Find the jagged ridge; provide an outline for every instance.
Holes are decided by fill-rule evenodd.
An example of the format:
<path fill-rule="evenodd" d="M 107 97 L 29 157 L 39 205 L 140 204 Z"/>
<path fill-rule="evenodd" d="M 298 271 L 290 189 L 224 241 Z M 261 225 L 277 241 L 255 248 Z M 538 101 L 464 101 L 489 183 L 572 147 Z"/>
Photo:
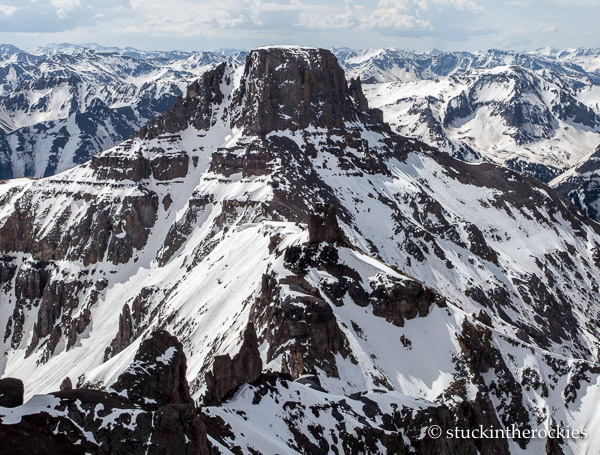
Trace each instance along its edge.
<path fill-rule="evenodd" d="M 5 326 L 5 374 L 24 378 L 28 394 L 57 388 L 67 375 L 81 388 L 110 388 L 133 358 L 145 335 L 158 326 L 178 336 L 189 356 L 187 374 L 194 399 L 207 398 L 209 415 L 222 418 L 233 430 L 218 435 L 219 444 L 266 452 L 283 443 L 296 452 L 404 450 L 405 444 L 419 453 L 466 453 L 477 448 L 473 441 L 432 440 L 420 437 L 425 426 L 436 421 L 444 428 L 468 425 L 547 427 L 556 423 L 583 428 L 594 415 L 597 389 L 599 228 L 549 188 L 531 178 L 491 165 L 468 165 L 423 144 L 394 134 L 365 103 L 358 80 L 340 86 L 342 74 L 330 53 L 324 50 L 268 48 L 251 52 L 245 67 L 225 65 L 203 76 L 185 100 L 135 138 L 62 175 L 33 182 L 14 181 L 0 186 L 1 324 Z M 487 441 L 483 450 L 498 453 L 543 449 L 544 441 Z M 574 451 L 597 446 L 593 436 L 581 445 L 565 440 L 562 447 Z M 337 424 L 342 410 L 345 422 L 369 421 L 341 429 Z M 332 105 L 331 110 L 319 109 L 314 93 Z M 276 422 L 284 428 L 278 435 L 267 429 Z M 300 404 L 281 406 L 295 395 Z M 319 412 L 332 417 L 318 421 Z"/>

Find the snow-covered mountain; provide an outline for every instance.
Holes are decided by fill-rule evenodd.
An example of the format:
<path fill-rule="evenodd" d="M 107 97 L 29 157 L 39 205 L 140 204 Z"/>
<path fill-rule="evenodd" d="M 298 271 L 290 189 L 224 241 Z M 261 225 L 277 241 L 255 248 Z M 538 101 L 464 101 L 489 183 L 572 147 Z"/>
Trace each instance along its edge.
<path fill-rule="evenodd" d="M 241 55 L 224 55 L 208 52 L 191 53 L 177 52 L 147 52 L 125 49 L 103 48 L 98 46 L 53 45 L 35 49 L 30 52 L 22 51 L 12 46 L 5 46 L 0 51 L 0 179 L 27 176 L 39 177 L 56 173 L 87 161 L 91 156 L 128 138 L 143 125 L 170 108 L 190 83 L 205 71 L 224 60 L 237 60 Z"/>
<path fill-rule="evenodd" d="M 335 48 L 334 53 L 351 77 L 361 77 L 370 105 L 383 109 L 386 120 L 401 134 L 417 138 L 458 158 L 472 162 L 488 161 L 527 173 L 547 182 L 572 169 L 593 152 L 600 143 L 600 51 L 596 49 L 547 49 L 526 53 L 491 50 L 486 52 L 418 53 L 393 49 L 361 51 Z M 44 46 L 26 52 L 6 44 L 0 51 L 0 178 L 49 176 L 84 162 L 96 153 L 130 137 L 133 132 L 170 107 L 193 79 L 222 61 L 239 62 L 247 55 L 244 51 L 226 50 L 216 52 L 146 51 L 103 47 L 95 44 L 81 45 L 61 44 Z M 586 207 L 587 214 L 596 212 Z"/>
<path fill-rule="evenodd" d="M 546 182 L 569 169 L 594 150 L 600 142 L 600 113 L 597 89 L 600 73 L 585 70 L 568 59 L 540 53 L 524 54 L 491 50 L 484 53 L 439 53 L 419 54 L 387 49 L 344 56 L 344 62 L 351 75 L 360 77 L 365 83 L 365 93 L 371 104 L 382 109 L 386 118 L 400 134 L 417 137 L 448 152 L 454 156 L 470 161 L 484 160 L 526 172 Z M 599 53 L 595 52 L 592 57 L 597 58 Z"/>
<path fill-rule="evenodd" d="M 335 50 L 351 76 L 360 77 L 365 84 L 365 93 L 371 105 L 383 109 L 386 120 L 401 134 L 418 138 L 461 159 L 472 162 L 487 161 L 530 174 L 544 182 L 548 182 L 571 170 L 594 152 L 600 141 L 600 49 L 574 49 L 562 51 L 547 49 L 526 53 L 493 50 L 477 53 L 459 52 L 445 53 L 441 52 L 419 53 L 390 49 L 359 51 Z M 585 211 L 595 217 L 596 210 L 585 205 Z M 578 201 L 594 199 L 591 195 Z"/>
<path fill-rule="evenodd" d="M 0 177 L 5 178 L 28 176 L 49 176 L 71 168 L 88 160 L 98 152 L 111 147 L 134 134 L 144 120 L 140 119 L 132 107 L 127 106 L 114 109 L 109 108 L 101 100 L 93 100 L 84 113 L 75 113 L 65 119 L 47 121 L 20 128 L 8 134 L 0 134 Z"/>
<path fill-rule="evenodd" d="M 550 188 L 531 177 L 487 163 L 468 164 L 418 141 L 398 135 L 384 122 L 381 110 L 371 108 L 357 79 L 348 81 L 332 52 L 310 48 L 272 47 L 251 51 L 244 66 L 224 62 L 204 74 L 168 112 L 142 128 L 135 137 L 62 174 L 38 180 L 14 179 L 0 184 L 0 327 L 4 327 L 1 374 L 24 380 L 27 403 L 14 409 L 0 409 L 1 429 L 13 439 L 37 426 L 39 435 L 57 432 L 65 446 L 101 450 L 131 440 L 145 441 L 149 449 L 166 434 L 199 446 L 197 453 L 283 453 L 495 453 L 594 453 L 600 446 L 593 429 L 598 421 L 600 321 L 600 228 Z M 588 432 L 588 438 L 459 439 L 447 437 L 447 429 L 508 428 L 514 424 L 521 430 L 575 429 Z M 188 401 L 182 371 L 190 385 L 189 393 L 201 406 L 196 410 Z M 182 349 L 166 335 L 155 335 L 155 329 L 164 329 L 182 341 Z M 444 436 L 436 440 L 426 429 L 438 424 Z M 78 390 L 48 394 L 71 382 Z M 118 421 L 123 431 L 111 435 L 106 428 Z"/>

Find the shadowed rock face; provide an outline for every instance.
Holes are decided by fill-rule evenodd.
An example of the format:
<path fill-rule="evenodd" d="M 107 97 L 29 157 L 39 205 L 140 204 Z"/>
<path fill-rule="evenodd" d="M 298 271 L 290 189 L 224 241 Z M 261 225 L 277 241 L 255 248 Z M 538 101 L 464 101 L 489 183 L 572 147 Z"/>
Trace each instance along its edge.
<path fill-rule="evenodd" d="M 349 86 L 344 72 L 331 52 L 323 49 L 301 49 L 269 48 L 252 51 L 247 59 L 241 84 L 232 101 L 232 126 L 242 128 L 245 134 L 262 136 L 276 130 L 301 130 L 310 127 L 331 129 L 343 127 L 345 122 L 365 121 L 376 124 L 383 123 L 383 115 L 379 109 L 369 109 L 359 80 L 352 79 Z M 205 74 L 188 88 L 186 98 L 179 98 L 171 110 L 142 128 L 137 136 L 141 138 L 152 139 L 165 134 L 177 134 L 191 125 L 202 131 L 210 128 L 216 120 L 214 106 L 220 103 L 224 96 L 220 85 L 225 81 L 227 64 L 223 63 Z M 137 165 L 141 172 L 150 173 L 149 166 Z"/>
<path fill-rule="evenodd" d="M 464 455 L 471 454 L 510 455 L 509 444 L 506 439 L 478 439 L 459 438 L 447 439 L 443 436 L 435 439 L 426 434 L 423 436 L 422 428 L 427 426 L 436 425 L 442 429 L 441 434 L 445 435 L 447 430 L 477 428 L 480 424 L 484 428 L 492 430 L 501 430 L 502 426 L 497 416 L 492 402 L 488 396 L 483 394 L 478 394 L 474 400 L 463 402 L 454 409 L 450 409 L 445 406 L 427 408 L 405 417 L 401 425 L 406 427 L 405 434 L 417 454 L 430 455 L 437 454 L 441 455 L 458 454 Z"/>
<path fill-rule="evenodd" d="M 14 378 L 4 378 L 0 380 L 0 406 L 4 407 L 13 408 L 23 404 L 24 388 L 23 383 L 21 380 Z"/>
<path fill-rule="evenodd" d="M 119 317 L 119 326 L 117 334 L 111 343 L 111 344 L 105 351 L 105 361 L 117 354 L 127 347 L 131 342 L 134 336 L 133 329 L 133 325 L 131 313 L 129 305 L 125 304 L 121 314 Z"/>
<path fill-rule="evenodd" d="M 153 332 L 152 336 L 143 341 L 134 359 L 132 366 L 122 374 L 112 388 L 118 392 L 125 392 L 128 398 L 141 405 L 155 409 L 167 404 L 193 404 L 185 374 L 187 369 L 186 360 L 182 344 L 174 337 L 165 331 L 160 330 Z"/>
<path fill-rule="evenodd" d="M 200 130 L 207 129 L 212 125 L 213 106 L 220 103 L 224 98 L 220 86 L 223 79 L 227 63 L 220 63 L 215 69 L 208 71 L 188 87 L 186 97 L 180 97 L 168 112 L 141 128 L 137 136 L 141 138 L 152 139 L 164 134 L 175 134 L 181 132 L 191 125 Z"/>
<path fill-rule="evenodd" d="M 333 243 L 337 242 L 344 243 L 346 240 L 343 232 L 339 226 L 336 215 L 336 211 L 335 207 L 326 204 L 317 206 L 315 213 L 309 214 L 308 221 L 309 243 L 318 243 L 322 242 Z"/>
<path fill-rule="evenodd" d="M 0 380 L 0 406 L 15 408 L 13 412 L 5 410 L 0 411 L 0 438 L 3 448 L 16 455 L 101 453 L 112 454 L 153 454 L 180 453 L 208 455 L 214 453 L 208 442 L 204 415 L 196 409 L 190 397 L 186 378 L 186 359 L 178 340 L 165 331 L 155 331 L 141 345 L 131 365 L 118 379 L 113 389 L 120 393 L 86 389 L 71 389 L 69 378 L 67 386 L 61 386 L 61 391 L 46 395 L 39 395 L 23 405 L 23 386 L 22 381 L 10 378 Z"/>
<path fill-rule="evenodd" d="M 155 194 L 145 189 L 141 194 L 117 198 L 113 201 L 95 201 L 90 209 L 76 222 L 68 222 L 72 213 L 68 210 L 61 214 L 54 229 L 47 232 L 39 225 L 38 201 L 28 198 L 19 200 L 15 203 L 14 210 L 0 228 L 0 251 L 4 253 L 19 252 L 29 253 L 36 260 L 46 262 L 58 260 L 81 260 L 86 266 L 103 260 L 106 253 L 111 263 L 126 263 L 132 256 L 134 251 L 143 247 L 146 243 L 148 235 L 156 220 L 159 202 Z M 64 194 L 76 201 L 86 201 L 89 195 L 65 191 Z M 57 199 L 58 193 L 40 188 L 40 192 L 47 192 L 44 197 Z M 0 206 L 10 203 L 9 195 L 4 195 L 6 199 L 0 197 Z M 116 221 L 125 219 L 125 223 Z"/>
<path fill-rule="evenodd" d="M 69 377 L 66 377 L 63 381 L 60 386 L 60 391 L 68 391 L 73 389 L 72 384 L 72 383 Z"/>
<path fill-rule="evenodd" d="M 249 324 L 245 330 L 242 344 L 238 353 L 232 359 L 228 354 L 215 357 L 212 370 L 206 376 L 207 392 L 204 399 L 207 404 L 216 404 L 225 397 L 239 385 L 255 381 L 260 375 L 262 371 L 262 361 L 258 349 L 258 344 L 256 332 L 253 324 Z"/>

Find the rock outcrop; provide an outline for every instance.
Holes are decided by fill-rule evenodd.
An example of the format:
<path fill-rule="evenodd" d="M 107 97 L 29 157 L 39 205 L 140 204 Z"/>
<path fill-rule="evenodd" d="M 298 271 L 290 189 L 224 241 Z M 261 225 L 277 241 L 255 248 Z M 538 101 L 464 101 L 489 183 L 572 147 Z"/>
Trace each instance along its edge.
<path fill-rule="evenodd" d="M 24 394 L 24 387 L 23 383 L 20 379 L 12 378 L 2 378 L 0 381 L 0 406 L 3 407 L 12 408 L 20 406 L 23 404 Z"/>
<path fill-rule="evenodd" d="M 60 386 L 60 392 L 72 390 L 73 388 L 71 380 L 69 377 L 66 377 L 63 381 Z"/>
<path fill-rule="evenodd" d="M 386 282 L 374 284 L 372 291 L 369 295 L 369 302 L 372 306 L 374 315 L 383 318 L 397 326 L 404 327 L 404 321 L 413 319 L 417 317 L 426 317 L 432 305 L 445 306 L 445 300 L 436 292 L 432 289 L 424 286 L 420 283 L 410 280 L 390 280 Z"/>
<path fill-rule="evenodd" d="M 213 450 L 209 443 L 204 422 L 207 418 L 193 405 L 185 378 L 186 363 L 181 344 L 165 331 L 155 331 L 141 345 L 132 364 L 119 378 L 110 392 L 86 389 L 70 389 L 70 379 L 66 379 L 60 391 L 47 395 L 37 395 L 23 405 L 23 386 L 21 381 L 13 379 L 0 379 L 0 406 L 15 408 L 0 410 L 0 439 L 4 447 L 15 455 L 38 454 L 75 454 L 88 453 L 134 455 L 150 454 L 183 453 L 199 455 L 213 455 Z"/>
<path fill-rule="evenodd" d="M 136 354 L 133 364 L 124 372 L 120 376 L 112 387 L 116 392 L 123 393 L 132 401 L 150 409 L 155 409 L 168 404 L 193 404 L 190 394 L 186 376 L 187 366 L 182 344 L 174 337 L 164 330 L 157 330 L 144 340 Z"/>
<path fill-rule="evenodd" d="M 204 399 L 205 404 L 217 404 L 237 387 L 245 383 L 250 383 L 256 380 L 262 372 L 262 360 L 259 354 L 257 336 L 254 326 L 251 322 L 245 330 L 242 343 L 239 351 L 232 359 L 229 354 L 216 356 L 213 363 L 212 371 L 206 374 L 205 378 L 207 390 Z"/>
<path fill-rule="evenodd" d="M 105 353 L 105 360 L 109 359 L 123 350 L 130 344 L 133 338 L 134 334 L 133 322 L 129 305 L 125 304 L 119 318 L 119 325 L 117 334 L 111 343 L 109 347 L 106 348 Z"/>
<path fill-rule="evenodd" d="M 335 207 L 327 204 L 321 204 L 316 207 L 314 212 L 309 214 L 308 221 L 309 243 L 318 243 L 322 242 L 333 243 L 345 243 L 346 239 L 344 234 L 338 223 L 336 213 Z"/>
<path fill-rule="evenodd" d="M 426 408 L 415 413 L 406 415 L 402 421 L 397 423 L 400 427 L 405 428 L 404 434 L 417 454 L 430 455 L 473 454 L 510 455 L 509 445 L 505 438 L 477 438 L 447 437 L 449 431 L 457 435 L 456 430 L 463 431 L 476 428 L 484 428 L 489 431 L 502 430 L 503 428 L 497 416 L 492 402 L 489 397 L 479 394 L 471 401 L 465 401 L 453 408 L 443 406 Z M 441 437 L 434 438 L 429 434 L 423 435 L 422 428 L 426 427 L 430 428 L 435 425 L 440 428 Z"/>
<path fill-rule="evenodd" d="M 226 68 L 228 63 L 221 63 L 215 68 L 204 73 L 201 78 L 190 85 L 187 90 L 186 96 L 178 98 L 174 106 L 168 112 L 141 128 L 137 136 L 141 138 L 152 139 L 165 134 L 177 134 L 184 130 L 190 125 L 200 130 L 208 129 L 217 120 L 213 118 L 213 106 L 220 104 L 223 99 L 221 88 Z"/>
<path fill-rule="evenodd" d="M 333 54 L 329 51 L 321 49 L 306 49 L 298 48 L 290 49 L 273 47 L 255 50 L 250 53 L 247 60 L 242 85 L 233 104 L 239 106 L 238 115 L 234 117 L 233 125 L 243 128 L 245 134 L 261 136 L 276 130 L 303 130 L 309 127 L 331 129 L 342 128 L 345 122 L 357 121 L 364 115 L 366 119 L 377 122 L 383 119 L 379 110 L 369 110 L 358 80 L 352 82 L 349 89 L 344 72 Z"/>

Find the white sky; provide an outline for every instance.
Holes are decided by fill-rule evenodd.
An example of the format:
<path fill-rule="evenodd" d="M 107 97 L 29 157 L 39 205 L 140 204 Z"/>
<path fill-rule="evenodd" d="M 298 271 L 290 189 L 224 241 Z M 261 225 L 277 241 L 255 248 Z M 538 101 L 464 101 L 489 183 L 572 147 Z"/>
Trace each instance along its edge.
<path fill-rule="evenodd" d="M 420 50 L 480 50 L 495 48 L 524 50 L 548 46 L 560 48 L 573 47 L 600 47 L 600 0 L 295 0 L 0 0 L 0 42 L 10 43 L 25 48 L 51 43 L 67 42 L 79 44 L 95 42 L 101 45 L 163 50 L 173 49 L 192 50 L 226 48 L 250 48 L 270 44 L 297 44 L 325 47 L 396 47 Z"/>

